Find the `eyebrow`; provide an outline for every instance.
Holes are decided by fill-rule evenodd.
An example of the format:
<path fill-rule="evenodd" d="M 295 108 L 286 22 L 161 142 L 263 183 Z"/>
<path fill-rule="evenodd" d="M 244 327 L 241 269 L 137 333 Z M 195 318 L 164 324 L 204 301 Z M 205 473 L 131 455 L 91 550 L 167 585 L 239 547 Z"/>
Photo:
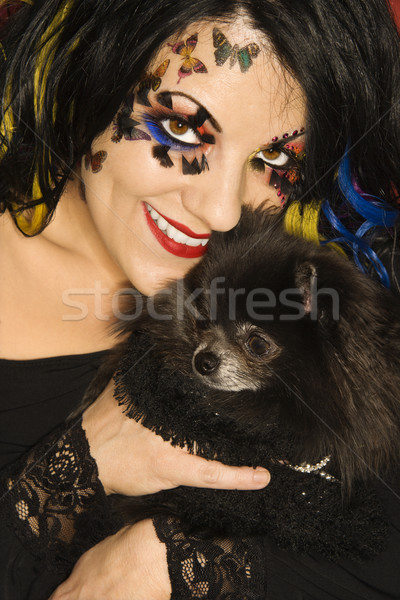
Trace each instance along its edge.
<path fill-rule="evenodd" d="M 208 119 L 214 128 L 218 133 L 222 133 L 222 128 L 218 122 L 202 104 L 198 102 L 195 98 L 188 94 L 183 92 L 174 91 L 172 92 L 162 92 L 158 94 L 157 99 L 159 100 L 163 98 L 166 99 L 167 97 L 178 96 L 186 98 L 192 102 L 200 108 L 197 113 L 203 120 L 203 122 Z M 160 103 L 163 104 L 163 102 Z"/>

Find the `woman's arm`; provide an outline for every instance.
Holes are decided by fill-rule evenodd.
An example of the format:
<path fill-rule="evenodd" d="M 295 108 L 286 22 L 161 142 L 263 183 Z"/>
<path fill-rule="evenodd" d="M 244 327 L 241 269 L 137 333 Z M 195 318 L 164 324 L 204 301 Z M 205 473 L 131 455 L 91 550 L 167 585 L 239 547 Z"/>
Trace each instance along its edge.
<path fill-rule="evenodd" d="M 259 538 L 237 539 L 204 539 L 187 533 L 180 522 L 172 518 L 157 518 L 154 523 L 148 519 L 130 527 L 126 527 L 84 554 L 75 567 L 70 577 L 55 591 L 50 600 L 131 600 L 258 600 L 265 600 L 263 545 Z"/>
<path fill-rule="evenodd" d="M 114 535 L 109 537 L 84 554 L 78 561 L 69 578 L 56 589 L 49 600 L 168 600 L 171 596 L 171 588 L 169 580 L 165 545 L 160 542 L 156 535 L 153 525 L 150 519 L 124 528 Z"/>
<path fill-rule="evenodd" d="M 28 455 L 9 468 L 2 481 L 2 493 L 0 507 L 3 519 L 27 549 L 43 562 L 43 568 L 57 569 L 66 576 L 78 558 L 91 547 L 117 532 L 122 524 L 110 517 L 105 491 L 139 495 L 179 485 L 193 485 L 205 487 L 250 488 L 263 487 L 267 473 L 263 470 L 255 474 L 254 469 L 228 467 L 193 456 L 178 448 L 174 448 L 150 431 L 125 416 L 113 397 L 111 383 L 100 397 L 84 414 L 82 428 L 80 420 L 61 431 L 56 431 L 30 451 Z M 254 474 L 264 476 L 264 482 L 254 481 Z M 105 549 L 117 546 L 111 540 Z"/>
<path fill-rule="evenodd" d="M 111 516 L 105 492 L 99 479 L 96 463 L 90 454 L 90 449 L 80 418 L 66 428 L 58 428 L 16 462 L 6 468 L 1 474 L 0 513 L 2 520 L 21 542 L 26 550 L 42 562 L 43 569 L 48 568 L 66 576 L 82 553 L 109 535 L 115 533 L 123 524 L 116 518 Z"/>

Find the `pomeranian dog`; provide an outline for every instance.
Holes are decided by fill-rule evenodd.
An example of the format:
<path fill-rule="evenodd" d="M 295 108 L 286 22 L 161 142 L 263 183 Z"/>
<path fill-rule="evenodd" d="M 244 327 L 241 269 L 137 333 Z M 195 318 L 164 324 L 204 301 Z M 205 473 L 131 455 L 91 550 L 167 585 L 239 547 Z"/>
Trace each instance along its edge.
<path fill-rule="evenodd" d="M 358 558 L 378 551 L 384 535 L 384 516 L 369 481 L 398 463 L 400 446 L 400 309 L 398 299 L 362 273 L 347 259 L 333 251 L 284 233 L 280 218 L 267 211 L 244 209 L 239 225 L 228 233 L 213 233 L 206 256 L 183 278 L 151 298 L 137 298 L 121 328 L 125 339 L 106 362 L 84 400 L 84 407 L 94 400 L 116 370 L 116 396 L 129 417 L 135 418 L 164 438 L 208 458 L 217 458 L 228 464 L 265 465 L 271 472 L 271 482 L 264 490 L 247 492 L 179 488 L 140 498 L 114 498 L 114 503 L 130 523 L 163 512 L 176 514 L 198 529 L 231 534 L 270 533 L 280 546 L 302 552 L 317 550 L 332 558 L 347 555 Z"/>

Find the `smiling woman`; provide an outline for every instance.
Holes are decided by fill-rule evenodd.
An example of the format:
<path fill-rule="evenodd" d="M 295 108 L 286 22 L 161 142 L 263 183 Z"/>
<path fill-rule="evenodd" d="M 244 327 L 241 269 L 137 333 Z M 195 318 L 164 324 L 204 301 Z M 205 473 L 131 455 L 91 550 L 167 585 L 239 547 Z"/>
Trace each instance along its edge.
<path fill-rule="evenodd" d="M 195 24 L 187 30 L 187 42 L 169 42 L 159 51 L 139 84 L 129 96 L 110 126 L 95 140 L 91 150 L 92 159 L 80 172 L 87 207 L 101 237 L 111 255 L 137 289 L 149 295 L 169 279 L 181 277 L 205 252 L 211 230 L 228 231 L 238 222 L 242 202 L 256 205 L 263 201 L 278 208 L 299 176 L 304 147 L 305 104 L 301 89 L 294 79 L 284 78 L 282 68 L 263 38 L 242 21 L 223 27 L 227 38 L 236 40 L 239 46 L 255 45 L 254 38 L 266 49 L 256 54 L 253 47 L 253 58 L 244 69 L 237 64 L 223 66 L 215 48 L 216 31 L 222 33 L 211 25 Z M 193 49 L 207 67 L 207 72 L 190 67 L 183 77 L 182 55 L 176 48 Z M 112 214 L 119 215 L 112 229 L 109 225 Z M 282 93 L 288 104 L 282 107 Z M 127 225 L 131 235 L 125 234 Z"/>
<path fill-rule="evenodd" d="M 140 495 L 179 486 L 256 490 L 268 484 L 269 474 L 262 468 L 230 467 L 192 455 L 169 444 L 124 415 L 114 398 L 111 382 L 71 429 L 62 424 L 80 403 L 85 389 L 116 339 L 109 326 L 113 321 L 113 300 L 128 286 L 148 296 L 185 274 L 205 255 L 212 231 L 227 232 L 238 223 L 243 205 L 281 211 L 288 230 L 319 243 L 332 242 L 376 279 L 398 291 L 398 191 L 400 187 L 400 43 L 385 0 L 174 0 L 7 0 L 0 3 L 10 16 L 1 30 L 0 82 L 3 101 L 0 128 L 0 247 L 3 259 L 0 280 L 0 429 L 1 493 L 0 596 L 8 600 L 44 600 L 65 579 L 51 599 L 163 600 L 174 599 L 285 600 L 299 595 L 320 600 L 397 597 L 400 584 L 396 559 L 400 547 L 398 497 L 381 487 L 391 527 L 387 550 L 367 564 L 325 562 L 318 556 L 298 556 L 279 551 L 267 537 L 250 539 L 198 539 L 172 518 L 153 523 L 148 520 L 122 530 L 120 522 L 109 522 L 107 494 Z"/>

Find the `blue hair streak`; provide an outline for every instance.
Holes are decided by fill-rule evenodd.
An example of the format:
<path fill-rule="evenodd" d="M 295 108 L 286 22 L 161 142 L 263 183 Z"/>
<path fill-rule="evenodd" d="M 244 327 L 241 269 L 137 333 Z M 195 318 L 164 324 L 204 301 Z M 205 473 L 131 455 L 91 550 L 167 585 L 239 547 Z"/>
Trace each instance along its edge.
<path fill-rule="evenodd" d="M 333 211 L 327 199 L 323 201 L 321 208 L 331 226 L 339 234 L 333 239 L 322 242 L 322 244 L 333 242 L 343 243 L 351 248 L 355 263 L 362 272 L 367 273 L 365 262 L 370 263 L 376 272 L 380 281 L 386 288 L 390 288 L 390 279 L 386 269 L 377 255 L 364 237 L 367 232 L 376 227 L 393 228 L 400 212 L 389 205 L 381 199 L 371 195 L 359 193 L 355 188 L 351 175 L 350 161 L 347 150 L 339 166 L 338 175 L 338 185 L 347 202 L 365 221 L 354 233 L 348 230 L 341 222 Z"/>

